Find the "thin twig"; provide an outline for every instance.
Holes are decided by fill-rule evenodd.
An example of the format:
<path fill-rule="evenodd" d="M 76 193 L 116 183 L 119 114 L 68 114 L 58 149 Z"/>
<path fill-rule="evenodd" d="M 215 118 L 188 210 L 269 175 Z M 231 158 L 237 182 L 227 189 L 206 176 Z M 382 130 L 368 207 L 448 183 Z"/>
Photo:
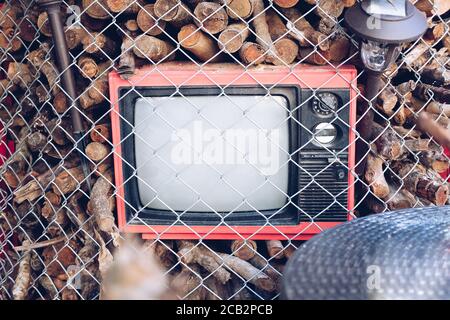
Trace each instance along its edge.
<path fill-rule="evenodd" d="M 24 245 L 15 247 L 13 248 L 17 251 L 20 251 L 31 250 L 45 247 L 56 244 L 65 240 L 66 239 L 70 238 L 65 236 L 61 236 L 56 238 L 43 241 L 34 243 L 29 245 Z"/>

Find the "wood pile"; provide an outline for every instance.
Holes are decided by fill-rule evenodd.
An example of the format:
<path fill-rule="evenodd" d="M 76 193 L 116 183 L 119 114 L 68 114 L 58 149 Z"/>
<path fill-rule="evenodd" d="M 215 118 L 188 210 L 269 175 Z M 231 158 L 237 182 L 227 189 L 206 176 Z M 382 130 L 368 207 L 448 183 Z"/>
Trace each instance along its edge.
<path fill-rule="evenodd" d="M 0 46 L 5 77 L 0 84 L 0 94 L 3 100 L 0 117 L 8 136 L 16 142 L 16 151 L 0 173 L 12 196 L 0 215 L 0 229 L 7 237 L 14 238 L 5 249 L 11 271 L 1 284 L 0 297 L 19 299 L 88 299 L 100 297 L 101 282 L 115 247 L 121 244 L 114 218 L 113 173 L 111 153 L 107 73 L 115 68 L 126 79 L 138 66 L 174 60 L 192 60 L 199 64 L 223 61 L 232 61 L 247 66 L 262 64 L 288 65 L 299 62 L 319 65 L 352 63 L 362 70 L 354 42 L 338 22 L 346 8 L 354 5 L 356 0 L 274 0 L 272 5 L 262 0 L 155 0 L 65 0 L 73 8 L 81 8 L 82 16 L 74 17 L 74 10 L 63 8 L 68 47 L 74 59 L 79 98 L 90 142 L 84 151 L 91 162 L 93 191 L 88 195 L 78 155 L 74 151 L 68 99 L 61 87 L 52 52 L 51 30 L 46 15 L 35 6 L 23 7 L 19 1 L 11 0 L 0 11 Z M 430 135 L 436 136 L 436 140 L 450 146 L 449 141 L 438 137 L 437 131 L 448 128 L 450 114 L 449 61 L 450 39 L 447 1 L 435 1 L 435 8 L 429 7 L 427 1 L 417 1 L 417 7 L 429 15 L 429 30 L 421 41 L 405 47 L 396 65 L 385 74 L 383 90 L 374 103 L 375 115 L 370 149 L 359 192 L 360 212 L 377 212 L 415 206 L 442 205 L 448 203 L 448 184 L 438 175 L 449 168 L 449 162 Z M 235 299 L 272 298 L 279 292 L 281 272 L 285 263 L 299 243 L 272 241 L 180 241 L 145 242 L 154 256 L 168 272 L 167 279 L 179 296 L 191 299 L 231 298 Z M 78 287 L 71 285 L 73 279 L 80 279 Z M 425 121 L 416 126 L 418 117 Z M 358 86 L 363 94 L 365 86 Z M 430 121 L 441 127 L 430 126 Z"/>
<path fill-rule="evenodd" d="M 368 194 L 366 188 L 360 188 L 361 196 L 366 196 L 361 212 L 380 212 L 405 208 L 448 204 L 449 185 L 440 175 L 449 169 L 449 159 L 444 153 L 442 147 L 450 147 L 449 139 L 450 93 L 449 47 L 445 44 L 449 37 L 450 19 L 436 21 L 430 18 L 428 31 L 419 42 L 403 47 L 403 56 L 398 60 L 394 71 L 386 72 L 383 84 L 383 89 L 373 103 L 375 111 L 371 144 L 363 179 L 370 190 Z M 365 104 L 360 100 L 360 106 Z M 357 110 L 362 114 L 363 110 Z"/>

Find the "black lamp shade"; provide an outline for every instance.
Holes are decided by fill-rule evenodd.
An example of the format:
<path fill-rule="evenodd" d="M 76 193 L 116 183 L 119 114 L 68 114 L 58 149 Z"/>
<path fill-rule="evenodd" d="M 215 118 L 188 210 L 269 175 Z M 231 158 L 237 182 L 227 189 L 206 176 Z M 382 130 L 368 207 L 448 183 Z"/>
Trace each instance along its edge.
<path fill-rule="evenodd" d="M 360 3 L 353 7 L 348 9 L 345 14 L 345 20 L 349 28 L 362 39 L 374 41 L 381 43 L 392 44 L 396 44 L 414 41 L 421 37 L 426 31 L 428 27 L 425 15 L 412 4 L 406 0 L 406 17 L 400 17 L 387 15 L 371 16 L 364 11 Z"/>
<path fill-rule="evenodd" d="M 39 6 L 43 7 L 47 7 L 53 5 L 58 5 L 62 4 L 63 1 L 61 0 L 38 0 L 37 2 Z"/>

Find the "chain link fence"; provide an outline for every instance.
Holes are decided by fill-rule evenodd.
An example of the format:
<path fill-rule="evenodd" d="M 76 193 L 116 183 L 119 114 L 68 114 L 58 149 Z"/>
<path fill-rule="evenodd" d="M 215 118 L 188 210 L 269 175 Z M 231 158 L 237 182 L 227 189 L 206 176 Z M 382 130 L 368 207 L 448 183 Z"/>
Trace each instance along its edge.
<path fill-rule="evenodd" d="M 320 0 L 210 0 L 68 0 L 62 2 L 61 11 L 78 91 L 77 103 L 72 103 L 60 82 L 60 73 L 53 55 L 54 45 L 47 15 L 34 1 L 6 0 L 0 12 L 1 81 L 0 134 L 1 173 L 0 222 L 0 298 L 7 299 L 177 298 L 182 299 L 278 299 L 283 267 L 310 228 L 321 229 L 326 217 L 335 221 L 402 208 L 443 205 L 448 203 L 447 171 L 450 163 L 444 149 L 415 126 L 415 116 L 425 110 L 444 128 L 449 125 L 449 57 L 450 43 L 448 1 L 418 0 L 414 4 L 428 16 L 429 30 L 420 40 L 404 45 L 396 64 L 384 73 L 382 91 L 372 104 L 364 98 L 365 73 L 358 52 L 358 42 L 343 23 L 343 13 L 356 1 Z M 278 240 L 235 231 L 233 240 L 213 240 L 214 228 L 202 234 L 182 217 L 193 210 L 215 216 L 214 226 L 234 226 L 227 220 L 230 214 L 253 211 L 261 226 L 279 230 Z M 197 127 L 203 139 L 227 146 L 240 166 L 198 158 L 190 140 Z M 279 208 L 267 215 L 264 210 L 293 206 L 307 226 L 294 240 L 272 221 L 283 210 Z M 79 108 L 83 116 L 87 146 L 83 153 L 90 165 L 90 176 L 85 178 L 73 136 L 70 108 Z M 275 168 L 266 168 L 239 139 L 233 141 L 227 134 L 245 139 L 248 128 L 257 133 L 256 143 L 276 151 Z M 117 226 L 117 198 L 132 212 L 129 222 L 146 227 L 157 238 L 143 240 L 141 235 L 121 232 Z M 297 106 L 273 93 L 284 87 L 287 77 L 300 82 L 307 93 Z M 356 128 L 359 118 L 370 109 L 375 113 L 372 139 L 364 142 Z M 165 210 L 172 220 L 158 231 L 143 215 L 146 209 Z M 252 89 L 259 91 L 251 98 L 234 94 L 232 87 L 242 78 L 251 79 Z M 126 188 L 133 181 L 139 186 L 141 207 L 136 207 L 117 189 Z M 255 70 L 263 70 L 268 65 L 285 70 L 282 79 L 274 71 L 270 86 L 255 75 Z M 110 94 L 108 75 L 113 72 L 119 85 L 132 84 L 114 102 Z M 356 172 L 350 160 L 353 148 L 362 142 L 368 147 L 362 155 L 356 150 L 356 162 L 367 159 L 365 172 Z M 145 92 L 148 79 L 157 79 L 171 89 L 153 96 Z M 171 226 L 184 226 L 194 237 L 165 240 Z M 326 70 L 318 86 L 311 86 L 302 78 L 309 70 Z M 137 100 L 132 118 L 111 105 L 126 104 L 128 95 Z M 186 93 L 194 79 L 202 78 L 209 95 Z M 296 115 L 309 110 L 326 120 L 316 127 Z M 133 136 L 135 147 L 145 150 L 132 161 L 123 146 Z M 293 195 L 286 185 L 291 169 L 298 173 L 300 181 Z M 301 134 L 293 150 L 288 131 L 293 122 Z M 220 82 L 209 67 L 219 74 L 234 69 L 230 83 Z M 172 159 L 170 151 L 178 145 L 189 159 Z M 129 174 L 117 184 L 117 164 L 127 167 Z M 339 149 L 331 145 L 340 133 L 347 138 Z M 357 72 L 354 81 L 342 75 L 353 65 Z M 334 90 L 337 82 L 346 82 L 347 93 Z M 325 163 L 311 162 L 304 155 L 321 156 Z M 333 178 L 336 166 L 343 169 L 341 180 Z M 179 72 L 189 72 L 181 81 L 170 76 Z M 353 207 L 348 203 L 351 189 L 355 194 Z M 123 127 L 122 135 L 116 135 L 118 123 Z M 354 111 L 357 124 L 350 121 Z M 90 180 L 92 191 L 84 182 Z"/>

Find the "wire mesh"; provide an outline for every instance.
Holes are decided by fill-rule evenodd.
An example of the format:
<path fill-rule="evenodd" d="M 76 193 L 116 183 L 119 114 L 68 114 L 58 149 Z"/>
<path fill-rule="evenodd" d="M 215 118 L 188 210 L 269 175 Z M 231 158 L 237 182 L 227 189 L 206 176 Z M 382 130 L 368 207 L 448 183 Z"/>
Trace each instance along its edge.
<path fill-rule="evenodd" d="M 155 240 L 141 240 L 140 236 L 121 233 L 117 227 L 116 202 L 118 185 L 114 181 L 113 154 L 128 137 L 114 144 L 112 140 L 111 113 L 115 113 L 109 92 L 108 74 L 114 71 L 127 80 L 141 67 L 150 66 L 142 78 L 159 77 L 165 79 L 172 92 L 160 98 L 149 98 L 135 85 L 122 96 L 133 95 L 147 108 L 132 123 L 120 113 L 115 114 L 136 139 L 136 144 L 149 151 L 133 164 L 124 156 L 120 160 L 134 172 L 123 184 L 134 178 L 142 191 L 142 208 L 134 208 L 133 222 L 153 228 L 140 214 L 145 206 L 165 210 L 174 216 L 171 226 L 179 224 L 196 233 L 181 217 L 191 211 L 208 211 L 219 219 L 218 225 L 228 225 L 226 216 L 239 211 L 254 211 L 263 221 L 261 225 L 277 228 L 272 222 L 281 209 L 268 216 L 263 211 L 271 206 L 294 206 L 312 228 L 331 210 L 342 210 L 353 217 L 403 208 L 442 205 L 448 202 L 447 171 L 450 163 L 444 149 L 415 126 L 415 116 L 426 110 L 442 127 L 448 127 L 450 111 L 448 103 L 450 33 L 448 1 L 417 0 L 414 5 L 427 14 L 429 29 L 423 37 L 410 44 L 404 44 L 396 63 L 383 74 L 383 85 L 377 100 L 370 103 L 364 96 L 366 73 L 359 58 L 357 38 L 344 26 L 343 13 L 357 1 L 319 0 L 223 0 L 210 2 L 195 0 L 65 0 L 60 7 L 78 92 L 77 102 L 72 103 L 60 81 L 61 72 L 53 55 L 54 45 L 47 15 L 34 1 L 6 0 L 0 14 L 1 73 L 0 144 L 2 185 L 0 201 L 0 298 L 5 299 L 75 299 L 122 298 L 235 299 L 278 299 L 283 265 L 302 242 L 283 235 L 280 227 L 280 240 L 254 240 L 236 233 L 237 240 L 207 240 L 208 234 L 197 234 L 200 240 L 164 240 L 164 231 Z M 329 68 L 335 72 L 318 87 L 307 86 L 311 96 L 291 109 L 272 92 L 282 86 L 283 79 L 275 79 L 271 85 L 253 79 L 262 93 L 250 103 L 230 94 L 229 90 L 241 76 L 253 77 L 251 71 L 265 65 L 285 66 L 300 83 L 303 78 L 294 70 L 308 66 Z M 280 155 L 276 169 L 287 175 L 288 167 L 294 166 L 304 181 L 294 196 L 288 192 L 283 174 L 259 180 L 243 189 L 239 176 L 256 172 L 265 177 L 270 176 L 246 147 L 228 136 L 235 129 L 251 128 Z M 195 125 L 205 126 L 204 134 L 228 147 L 247 171 L 205 160 L 188 140 Z M 185 94 L 183 90 L 188 84 L 174 82 L 165 72 L 164 66 L 173 61 L 190 62 L 194 77 L 202 75 L 217 94 L 206 99 Z M 357 70 L 357 83 L 347 83 L 356 94 L 333 109 L 335 95 L 320 95 L 330 90 L 329 82 L 342 76 L 340 69 L 353 64 Z M 84 177 L 75 145 L 70 109 L 79 107 L 86 130 L 82 138 L 89 142 L 84 154 L 90 161 L 90 176 Z M 215 62 L 230 62 L 242 72 L 223 86 L 205 70 Z M 312 128 L 294 114 L 310 107 L 314 101 L 332 126 Z M 307 153 L 311 143 L 322 146 L 320 152 L 331 160 L 318 169 L 294 158 L 294 154 Z M 336 184 L 324 183 L 323 176 L 336 165 L 343 167 L 355 180 L 336 193 Z M 293 150 L 289 150 L 289 143 L 267 129 L 286 130 L 291 122 L 298 126 L 306 139 Z M 355 140 L 337 151 L 326 141 L 338 124 L 356 136 Z M 368 141 L 363 139 L 357 129 L 358 121 L 369 111 L 375 113 L 374 136 Z M 357 153 L 357 163 L 367 160 L 365 172 L 357 173 L 348 161 L 349 147 L 362 142 L 368 148 L 362 155 Z M 166 152 L 177 142 L 186 147 L 192 160 L 175 165 Z M 356 101 L 358 105 L 357 126 L 352 126 L 342 115 Z M 208 178 L 207 183 L 192 171 L 197 155 Z M 348 212 L 346 191 L 355 186 L 355 207 Z M 316 211 L 304 208 L 324 197 L 327 204 Z M 311 196 L 303 206 L 292 199 L 303 192 Z M 88 190 L 84 179 L 89 179 L 94 187 Z M 141 173 L 157 171 L 147 179 Z M 243 131 L 237 131 L 236 137 L 246 136 Z"/>

